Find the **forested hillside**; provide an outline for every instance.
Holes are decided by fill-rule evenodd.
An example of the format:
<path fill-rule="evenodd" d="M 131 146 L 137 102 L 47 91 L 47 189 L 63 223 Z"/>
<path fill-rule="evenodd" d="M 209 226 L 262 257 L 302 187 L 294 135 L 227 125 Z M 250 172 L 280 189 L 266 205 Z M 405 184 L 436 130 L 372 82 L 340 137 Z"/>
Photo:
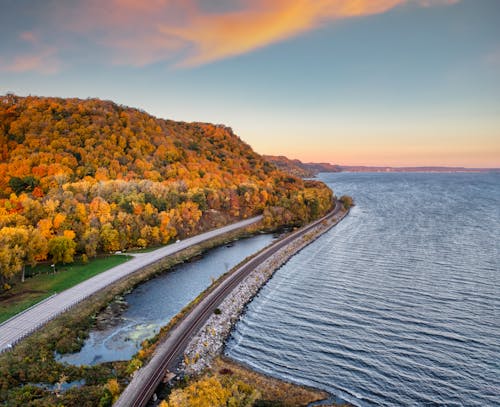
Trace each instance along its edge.
<path fill-rule="evenodd" d="M 21 272 L 23 266 L 47 259 L 54 262 L 70 262 L 78 256 L 85 260 L 100 253 L 162 244 L 242 218 L 264 213 L 266 225 L 297 225 L 318 217 L 331 207 L 332 193 L 323 183 L 306 182 L 282 172 L 262 158 L 225 126 L 202 123 L 187 123 L 158 119 L 142 111 L 95 99 L 81 100 L 7 95 L 0 97 L 0 272 L 4 282 Z"/>
<path fill-rule="evenodd" d="M 279 156 L 263 155 L 263 158 L 270 163 L 274 165 L 279 169 L 291 175 L 303 178 L 307 178 L 314 177 L 317 173 L 310 169 L 305 167 L 304 163 L 297 159 L 290 159 L 284 156 Z"/>
<path fill-rule="evenodd" d="M 279 169 L 294 176 L 307 178 L 316 176 L 319 172 L 340 172 L 344 170 L 344 167 L 327 163 L 304 163 L 297 159 L 290 159 L 284 156 L 280 156 L 264 155 L 263 158 L 270 163 L 274 165 Z"/>

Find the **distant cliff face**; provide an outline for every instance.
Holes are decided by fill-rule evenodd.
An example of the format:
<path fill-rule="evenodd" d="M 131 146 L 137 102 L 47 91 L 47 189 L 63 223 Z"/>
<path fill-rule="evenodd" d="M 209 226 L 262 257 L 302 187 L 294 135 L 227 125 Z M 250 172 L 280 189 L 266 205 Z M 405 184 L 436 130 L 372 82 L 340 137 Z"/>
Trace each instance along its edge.
<path fill-rule="evenodd" d="M 500 173 L 500 168 L 476 168 L 454 167 L 438 167 L 434 166 L 412 167 L 369 166 L 353 166 L 337 165 L 326 163 L 304 163 L 296 159 L 290 159 L 284 156 L 278 156 L 264 155 L 263 158 L 281 170 L 292 175 L 303 178 L 308 178 L 316 176 L 319 172 L 410 172 L 485 172 Z"/>
<path fill-rule="evenodd" d="M 321 172 L 341 172 L 341 167 L 327 163 L 304 163 L 296 159 L 290 159 L 284 156 L 279 156 L 263 155 L 264 159 L 273 164 L 283 171 L 298 177 L 307 178 L 313 177 Z"/>
<path fill-rule="evenodd" d="M 308 183 L 284 173 L 256 153 L 226 126 L 203 123 L 187 123 L 158 119 L 142 111 L 105 101 L 7 95 L 0 98 L 0 231 L 5 228 L 29 229 L 48 242 L 56 238 L 65 238 L 75 243 L 75 252 L 92 256 L 97 252 L 119 250 L 163 243 L 241 218 L 263 213 L 269 225 L 300 224 L 321 215 L 331 206 L 332 192 L 322 183 Z M 40 257 L 47 257 L 47 248 Z"/>
<path fill-rule="evenodd" d="M 263 155 L 263 158 L 281 170 L 291 175 L 303 178 L 313 177 L 317 174 L 313 171 L 307 168 L 300 160 L 294 159 L 290 159 L 284 156 L 279 156 Z"/>

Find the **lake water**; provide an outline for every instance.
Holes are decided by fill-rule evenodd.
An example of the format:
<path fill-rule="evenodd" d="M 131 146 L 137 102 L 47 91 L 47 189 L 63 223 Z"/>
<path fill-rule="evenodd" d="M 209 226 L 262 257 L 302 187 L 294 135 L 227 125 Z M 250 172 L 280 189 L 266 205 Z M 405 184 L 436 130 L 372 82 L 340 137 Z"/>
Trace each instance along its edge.
<path fill-rule="evenodd" d="M 77 353 L 61 356 L 58 360 L 77 365 L 91 365 L 108 361 L 121 360 L 129 360 L 139 349 L 142 341 L 153 336 L 189 303 L 211 284 L 212 280 L 217 278 L 249 256 L 270 244 L 274 238 L 269 234 L 263 234 L 233 242 L 229 245 L 210 250 L 199 259 L 177 266 L 173 270 L 158 276 L 138 286 L 130 293 L 125 296 L 128 307 L 123 313 L 117 325 L 100 330 L 96 329 L 92 330 L 82 349 Z"/>
<path fill-rule="evenodd" d="M 288 380 L 321 388 L 357 406 L 381 405 L 386 406 L 500 406 L 500 174 L 483 174 L 339 173 L 320 176 L 338 195 L 347 194 L 354 196 L 357 205 L 341 223 L 295 256 L 279 270 L 248 307 L 245 315 L 236 327 L 226 349 L 228 355 L 260 371 Z"/>

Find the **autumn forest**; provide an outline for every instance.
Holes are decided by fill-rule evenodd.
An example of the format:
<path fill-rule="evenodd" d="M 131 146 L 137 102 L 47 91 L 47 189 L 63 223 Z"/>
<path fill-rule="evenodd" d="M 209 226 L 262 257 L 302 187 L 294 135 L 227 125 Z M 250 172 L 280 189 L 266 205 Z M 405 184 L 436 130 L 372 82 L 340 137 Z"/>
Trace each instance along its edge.
<path fill-rule="evenodd" d="M 226 126 L 201 123 L 187 123 L 158 119 L 144 112 L 107 101 L 34 97 L 20 97 L 9 94 L 0 98 L 0 292 L 13 279 L 21 278 L 26 265 L 34 266 L 37 262 L 68 263 L 78 260 L 85 262 L 99 254 L 161 245 L 250 216 L 263 214 L 265 227 L 297 226 L 320 216 L 332 207 L 332 192 L 321 182 L 303 180 L 283 172 L 257 154 Z"/>

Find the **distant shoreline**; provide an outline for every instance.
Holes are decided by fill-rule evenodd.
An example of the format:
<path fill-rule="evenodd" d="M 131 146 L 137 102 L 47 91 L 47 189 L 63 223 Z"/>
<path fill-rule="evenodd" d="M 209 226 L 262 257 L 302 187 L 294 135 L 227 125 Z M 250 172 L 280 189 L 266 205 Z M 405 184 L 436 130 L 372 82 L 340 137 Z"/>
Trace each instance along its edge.
<path fill-rule="evenodd" d="M 311 178 L 315 177 L 320 173 L 360 172 L 380 172 L 384 173 L 393 172 L 432 173 L 500 173 L 500 168 L 472 168 L 453 166 L 455 167 L 439 166 L 404 166 L 400 167 L 388 166 L 345 165 L 326 163 L 315 163 L 313 162 L 305 163 L 297 159 L 290 159 L 284 156 L 278 156 L 264 155 L 263 157 L 269 162 L 273 164 L 280 169 L 290 174 L 304 178 Z"/>
<path fill-rule="evenodd" d="M 454 167 L 389 167 L 351 166 L 339 166 L 341 170 L 338 172 L 396 172 L 419 173 L 500 173 L 500 168 L 476 168 Z"/>

